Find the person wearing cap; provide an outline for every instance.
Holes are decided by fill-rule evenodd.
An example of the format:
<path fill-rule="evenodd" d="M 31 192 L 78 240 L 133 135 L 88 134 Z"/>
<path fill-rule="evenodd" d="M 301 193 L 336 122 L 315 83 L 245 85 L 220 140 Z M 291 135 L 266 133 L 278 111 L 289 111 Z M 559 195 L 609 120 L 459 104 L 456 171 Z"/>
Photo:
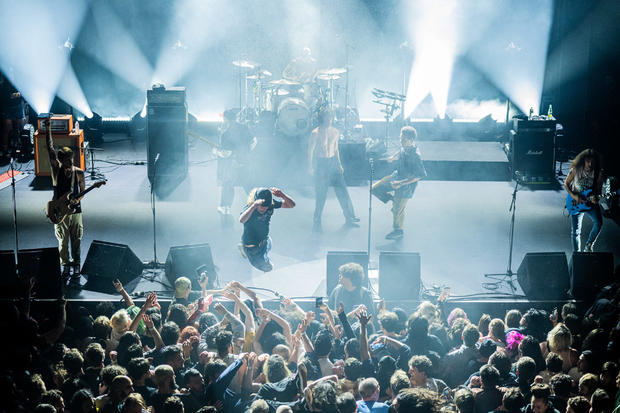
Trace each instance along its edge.
<path fill-rule="evenodd" d="M 294 200 L 287 195 L 281 190 L 277 188 L 256 188 L 250 192 L 248 199 L 248 203 L 242 212 L 239 218 L 240 223 L 244 224 L 244 229 L 240 246 L 241 254 L 250 261 L 251 265 L 260 270 L 266 272 L 272 271 L 273 267 L 268 254 L 271 248 L 271 239 L 269 236 L 269 223 L 275 209 L 282 208 L 292 208 L 296 206 Z M 282 200 L 273 199 L 274 195 Z"/>

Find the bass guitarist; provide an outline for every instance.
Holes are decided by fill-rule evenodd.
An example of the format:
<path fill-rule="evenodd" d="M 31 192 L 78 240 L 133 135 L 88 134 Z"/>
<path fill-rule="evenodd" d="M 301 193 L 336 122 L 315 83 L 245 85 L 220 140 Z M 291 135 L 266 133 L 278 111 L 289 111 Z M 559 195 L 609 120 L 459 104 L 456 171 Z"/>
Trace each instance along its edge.
<path fill-rule="evenodd" d="M 573 251 L 593 252 L 596 240 L 601 230 L 602 224 L 602 215 L 599 203 L 599 196 L 600 196 L 604 179 L 601 164 L 601 157 L 597 152 L 592 149 L 586 149 L 577 155 L 571 164 L 571 169 L 564 182 L 564 186 L 570 197 L 573 208 L 570 215 L 571 221 L 571 239 Z M 592 227 L 583 250 L 581 250 L 581 238 L 580 238 L 582 222 L 584 213 L 588 215 L 592 222 Z"/>
<path fill-rule="evenodd" d="M 85 190 L 85 180 L 83 170 L 73 165 L 73 151 L 67 147 L 63 147 L 56 152 L 53 143 L 49 117 L 45 120 L 46 130 L 46 141 L 52 173 L 51 174 L 54 191 L 53 200 L 57 199 L 68 192 L 76 196 L 72 202 L 74 206 L 74 211 L 59 223 L 54 225 L 55 236 L 58 240 L 61 264 L 63 268 L 63 276 L 69 276 L 72 267 L 74 276 L 80 274 L 80 255 L 81 241 L 83 234 L 82 212 L 80 202 L 81 198 L 76 197 Z M 69 243 L 71 251 L 71 260 L 69 253 Z"/>

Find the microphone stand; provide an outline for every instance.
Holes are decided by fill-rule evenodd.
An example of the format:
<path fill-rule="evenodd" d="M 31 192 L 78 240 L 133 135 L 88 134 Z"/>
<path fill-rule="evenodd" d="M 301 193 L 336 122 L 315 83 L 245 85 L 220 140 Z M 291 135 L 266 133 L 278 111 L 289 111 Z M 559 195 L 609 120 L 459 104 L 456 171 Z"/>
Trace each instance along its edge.
<path fill-rule="evenodd" d="M 157 166 L 159 159 L 159 152 L 155 158 L 153 166 L 154 171 L 153 172 L 152 182 L 150 186 L 150 196 L 152 215 L 153 239 L 153 260 L 148 263 L 148 267 L 150 267 L 152 271 L 152 277 L 151 282 L 155 277 L 155 270 L 161 266 L 157 258 L 156 230 L 156 198 L 155 191 L 157 172 Z"/>
<path fill-rule="evenodd" d="M 11 185 L 12 189 L 13 218 L 14 231 L 15 239 L 15 251 L 14 255 L 15 269 L 15 275 L 19 280 L 19 257 L 18 252 L 19 252 L 18 229 L 17 219 L 16 196 L 16 188 L 15 173 L 14 164 L 15 158 L 11 152 L 10 157 Z"/>
<path fill-rule="evenodd" d="M 516 296 L 516 287 L 512 278 L 516 275 L 512 270 L 512 262 L 514 239 L 515 220 L 516 210 L 516 203 L 519 181 L 518 177 L 515 177 L 515 186 L 512 195 L 511 203 L 509 208 L 509 212 L 512 212 L 509 234 L 509 253 L 507 269 L 505 273 L 493 274 L 485 274 L 485 277 L 495 280 L 495 283 L 483 283 L 483 287 L 489 289 L 494 290 L 498 289 L 501 283 L 506 283 L 509 287 L 513 296 Z"/>
<path fill-rule="evenodd" d="M 372 188 L 374 176 L 374 158 L 369 158 L 369 207 L 368 224 L 367 247 L 367 252 L 369 261 L 370 261 L 371 243 L 371 239 L 372 207 Z"/>

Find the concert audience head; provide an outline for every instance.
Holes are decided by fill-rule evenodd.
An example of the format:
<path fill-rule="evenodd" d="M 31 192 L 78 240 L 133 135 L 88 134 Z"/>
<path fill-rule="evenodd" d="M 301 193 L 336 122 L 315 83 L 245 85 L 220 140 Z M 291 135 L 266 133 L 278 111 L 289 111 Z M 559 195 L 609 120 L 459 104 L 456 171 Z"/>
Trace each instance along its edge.
<path fill-rule="evenodd" d="M 477 328 L 473 324 L 469 324 L 463 329 L 462 336 L 462 341 L 465 346 L 470 347 L 474 347 L 478 340 L 480 336 Z"/>
<path fill-rule="evenodd" d="M 105 355 L 105 351 L 100 343 L 95 342 L 89 344 L 86 348 L 84 352 L 84 367 L 88 368 L 89 367 L 102 368 L 104 365 Z"/>
<path fill-rule="evenodd" d="M 375 401 L 379 398 L 379 385 L 378 381 L 374 378 L 366 378 L 359 383 L 359 392 L 365 402 L 371 400 Z"/>
<path fill-rule="evenodd" d="M 534 384 L 531 388 L 531 408 L 534 413 L 545 413 L 549 407 L 549 398 L 551 394 L 551 391 L 548 385 L 544 384 Z"/>
<path fill-rule="evenodd" d="M 363 376 L 363 366 L 361 362 L 356 358 L 350 357 L 345 360 L 344 367 L 344 374 L 346 379 L 353 381 L 357 380 Z"/>
<path fill-rule="evenodd" d="M 251 404 L 249 409 L 250 413 L 269 413 L 269 407 L 265 400 L 261 399 L 257 399 L 259 400 L 256 400 Z"/>
<path fill-rule="evenodd" d="M 590 405 L 589 400 L 582 396 L 576 396 L 568 399 L 566 413 L 588 413 L 590 410 Z"/>
<path fill-rule="evenodd" d="M 280 381 L 289 376 L 291 373 L 286 364 L 285 360 L 281 356 L 276 354 L 272 354 L 263 365 L 263 371 L 268 382 L 272 383 Z"/>
<path fill-rule="evenodd" d="M 518 377 L 519 382 L 523 383 L 528 384 L 532 383 L 537 374 L 538 370 L 535 361 L 530 357 L 526 356 L 522 356 L 517 362 L 516 366 L 516 370 Z"/>
<path fill-rule="evenodd" d="M 591 373 L 585 373 L 579 380 L 578 387 L 579 391 L 579 395 L 581 395 L 585 397 L 589 400 L 593 393 L 599 386 L 599 381 L 597 376 Z"/>
<path fill-rule="evenodd" d="M 91 413 L 95 411 L 95 402 L 93 396 L 89 390 L 85 389 L 80 389 L 75 392 L 72 397 L 69 403 L 69 411 L 72 413 Z"/>
<path fill-rule="evenodd" d="M 392 393 L 392 397 L 396 397 L 397 394 L 403 389 L 409 388 L 410 384 L 410 380 L 409 377 L 405 371 L 399 369 L 394 372 L 390 379 L 390 388 Z"/>
<path fill-rule="evenodd" d="M 174 285 L 174 298 L 178 299 L 179 298 L 187 299 L 191 291 L 191 280 L 186 277 L 180 277 L 175 280 Z"/>
<path fill-rule="evenodd" d="M 215 339 L 215 344 L 218 355 L 222 358 L 226 357 L 226 355 L 232 352 L 232 338 L 233 336 L 231 332 L 227 330 L 223 330 L 218 332 Z"/>
<path fill-rule="evenodd" d="M 216 316 L 213 313 L 209 312 L 204 312 L 206 313 L 202 313 L 198 319 L 198 331 L 202 334 L 207 328 L 217 324 L 218 321 Z"/>
<path fill-rule="evenodd" d="M 346 357 L 350 358 L 354 358 L 358 360 L 360 360 L 361 359 L 359 347 L 359 340 L 356 338 L 352 338 L 348 340 L 347 341 L 344 346 L 344 352 Z"/>
<path fill-rule="evenodd" d="M 474 413 L 474 409 L 475 405 L 474 396 L 471 390 L 467 388 L 462 388 L 457 390 L 454 396 L 454 400 L 458 413 Z"/>
<path fill-rule="evenodd" d="M 124 401 L 122 405 L 121 413 L 125 413 L 142 412 L 147 411 L 147 405 L 143 397 L 140 393 L 131 393 Z"/>
<path fill-rule="evenodd" d="M 315 385 L 312 389 L 312 409 L 316 411 L 331 413 L 338 411 L 336 405 L 337 393 L 336 386 L 332 381 L 324 380 Z"/>
<path fill-rule="evenodd" d="M 379 324 L 384 333 L 398 333 L 401 329 L 400 321 L 395 313 L 388 311 L 381 313 L 378 318 Z"/>
<path fill-rule="evenodd" d="M 550 352 L 547 356 L 545 360 L 547 371 L 552 374 L 560 373 L 562 372 L 563 360 L 560 355 L 556 353 Z"/>
<path fill-rule="evenodd" d="M 346 392 L 337 397 L 336 402 L 337 408 L 339 413 L 355 413 L 357 410 L 357 406 L 355 398 L 351 392 Z"/>
<path fill-rule="evenodd" d="M 568 398 L 572 390 L 573 381 L 570 375 L 560 373 L 555 375 L 551 377 L 549 384 L 554 395 L 559 397 Z"/>
<path fill-rule="evenodd" d="M 478 329 L 482 336 L 484 337 L 488 336 L 490 330 L 489 329 L 491 321 L 492 320 L 490 315 L 488 314 L 482 314 L 482 315 L 479 320 L 478 325 Z"/>
<path fill-rule="evenodd" d="M 549 331 L 551 324 L 548 315 L 545 311 L 532 308 L 530 308 L 523 316 L 520 322 L 524 335 L 530 335 L 537 339 L 539 343 L 546 339 L 547 332 Z"/>
<path fill-rule="evenodd" d="M 127 369 L 128 375 L 132 380 L 133 384 L 143 383 L 146 378 L 150 376 L 150 363 L 146 358 L 142 357 L 138 357 L 130 360 L 127 365 Z"/>
<path fill-rule="evenodd" d="M 503 321 L 498 318 L 494 318 L 496 319 L 492 319 L 489 325 L 489 337 L 497 341 L 505 342 L 505 326 Z"/>
<path fill-rule="evenodd" d="M 510 413 L 516 413 L 520 412 L 525 403 L 524 397 L 519 388 L 514 387 L 512 388 L 508 388 L 504 393 L 502 400 L 502 404 L 505 410 Z"/>
<path fill-rule="evenodd" d="M 427 319 L 430 325 L 431 324 L 436 321 L 440 321 L 439 315 L 439 311 L 437 307 L 429 301 L 423 301 L 418 305 L 417 309 L 414 314 L 417 317 L 423 317 Z"/>
<path fill-rule="evenodd" d="M 165 401 L 163 407 L 163 413 L 184 413 L 184 406 L 180 398 L 176 396 L 169 396 Z M 263 413 L 265 412 L 260 412 Z"/>
<path fill-rule="evenodd" d="M 426 356 L 413 356 L 409 361 L 409 374 L 411 378 L 411 382 L 413 386 L 424 386 L 430 374 L 432 367 L 432 363 L 430 359 Z"/>
<path fill-rule="evenodd" d="M 364 276 L 364 272 L 363 268 L 360 264 L 351 262 L 340 266 L 338 269 L 339 273 L 339 281 L 346 289 L 353 290 L 361 287 Z"/>
<path fill-rule="evenodd" d="M 500 349 L 494 352 L 489 358 L 488 363 L 493 366 L 496 367 L 501 377 L 506 377 L 510 372 L 512 365 L 510 359 L 504 350 Z"/>
<path fill-rule="evenodd" d="M 546 368 L 545 361 L 542 355 L 542 352 L 540 347 L 540 343 L 537 339 L 532 336 L 525 336 L 519 345 L 519 352 L 522 357 L 524 356 L 531 357 L 535 361 L 538 371 L 542 371 Z"/>
<path fill-rule="evenodd" d="M 187 311 L 185 306 L 181 304 L 176 303 L 170 305 L 169 311 L 167 319 L 168 322 L 174 322 L 181 330 L 185 327 L 187 323 Z"/>
<path fill-rule="evenodd" d="M 177 344 L 180 334 L 180 330 L 178 325 L 174 322 L 168 321 L 162 327 L 160 333 L 161 338 L 165 346 Z"/>
<path fill-rule="evenodd" d="M 458 319 L 463 319 L 467 320 L 468 318 L 466 312 L 462 309 L 457 307 L 452 310 L 449 314 L 447 318 L 447 321 L 448 327 L 451 327 L 454 322 Z"/>
<path fill-rule="evenodd" d="M 489 357 L 495 352 L 497 348 L 497 344 L 491 340 L 489 339 L 483 340 L 485 341 L 480 342 L 476 345 L 479 355 L 484 361 L 488 361 Z"/>
<path fill-rule="evenodd" d="M 520 326 L 520 321 L 522 317 L 522 315 L 520 311 L 516 309 L 512 309 L 508 311 L 507 311 L 504 322 L 505 322 L 506 328 L 510 329 L 515 328 L 519 328 Z"/>
<path fill-rule="evenodd" d="M 418 388 L 402 389 L 397 396 L 394 406 L 397 413 L 438 413 L 440 409 L 437 395 L 433 392 L 427 389 Z"/>
<path fill-rule="evenodd" d="M 480 379 L 482 383 L 482 387 L 486 389 L 493 389 L 499 384 L 500 380 L 500 373 L 497 368 L 491 365 L 487 364 L 479 368 Z"/>
<path fill-rule="evenodd" d="M 157 387 L 159 392 L 164 394 L 168 393 L 172 393 L 172 390 L 176 388 L 175 375 L 173 368 L 167 364 L 163 364 L 156 367 L 154 371 L 153 378 L 153 382 Z"/>
<path fill-rule="evenodd" d="M 570 346 L 572 343 L 572 336 L 570 330 L 563 324 L 559 322 L 553 329 L 549 331 L 547 338 L 549 345 L 550 351 L 558 353 L 569 350 Z"/>
<path fill-rule="evenodd" d="M 107 393 L 115 377 L 120 376 L 127 376 L 127 371 L 124 367 L 112 364 L 103 368 L 100 373 L 100 393 L 102 394 Z"/>
<path fill-rule="evenodd" d="M 601 389 L 596 389 L 591 397 L 591 408 L 590 413 L 611 413 L 614 407 L 612 400 L 605 390 Z"/>

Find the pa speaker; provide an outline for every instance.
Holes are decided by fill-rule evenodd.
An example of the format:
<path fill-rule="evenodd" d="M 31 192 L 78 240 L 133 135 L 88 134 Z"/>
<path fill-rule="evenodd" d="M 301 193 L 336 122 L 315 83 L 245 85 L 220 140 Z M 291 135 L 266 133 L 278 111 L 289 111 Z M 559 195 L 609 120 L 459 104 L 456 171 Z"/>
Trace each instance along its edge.
<path fill-rule="evenodd" d="M 142 274 L 143 268 L 143 264 L 127 245 L 95 240 L 91 243 L 82 271 L 82 273 L 87 276 L 87 282 L 85 288 L 89 290 L 114 294 L 115 290 L 113 284 L 113 279 L 119 279 L 123 284 L 127 284 Z"/>
<path fill-rule="evenodd" d="M 518 282 L 528 299 L 533 300 L 560 300 L 565 298 L 566 292 L 569 288 L 569 282 L 568 269 L 566 255 L 562 252 L 542 252 L 538 253 L 527 253 L 524 257 L 517 272 L 517 276 Z"/>
<path fill-rule="evenodd" d="M 208 275 L 208 288 L 212 288 L 217 280 L 217 272 L 214 264 L 210 247 L 208 243 L 190 245 L 176 246 L 171 247 L 168 254 L 165 265 L 165 272 L 168 279 L 173 286 L 176 278 L 183 276 L 189 278 L 192 282 L 192 289 L 199 289 L 197 268 L 202 267 L 200 271 L 206 271 Z"/>
<path fill-rule="evenodd" d="M 48 248 L 32 249 L 20 250 L 18 256 L 20 277 L 25 280 L 35 277 L 35 283 L 33 294 L 35 298 L 47 299 L 62 298 L 62 287 L 59 252 L 57 246 Z M 0 286 L 0 297 L 14 298 L 24 293 L 24 289 L 20 287 L 16 276 L 14 256 L 14 251 L 0 251 L 0 265 L 3 270 L 3 275 Z"/>
<path fill-rule="evenodd" d="M 571 289 L 575 299 L 592 300 L 601 288 L 612 283 L 613 277 L 613 254 L 609 252 L 585 253 L 587 252 L 573 252 L 569 265 L 570 271 Z"/>
<path fill-rule="evenodd" d="M 385 251 L 380 253 L 379 262 L 379 296 L 384 299 L 389 301 L 402 300 L 419 300 L 420 294 L 421 277 L 420 273 L 421 265 L 421 258 L 419 253 L 411 252 L 393 252 Z"/>
<path fill-rule="evenodd" d="M 368 280 L 368 254 L 364 251 L 328 251 L 326 261 L 326 295 L 329 295 L 338 284 L 339 272 L 338 268 L 342 265 L 353 262 L 361 265 L 364 270 L 364 279 L 362 282 L 362 286 L 367 286 Z"/>

